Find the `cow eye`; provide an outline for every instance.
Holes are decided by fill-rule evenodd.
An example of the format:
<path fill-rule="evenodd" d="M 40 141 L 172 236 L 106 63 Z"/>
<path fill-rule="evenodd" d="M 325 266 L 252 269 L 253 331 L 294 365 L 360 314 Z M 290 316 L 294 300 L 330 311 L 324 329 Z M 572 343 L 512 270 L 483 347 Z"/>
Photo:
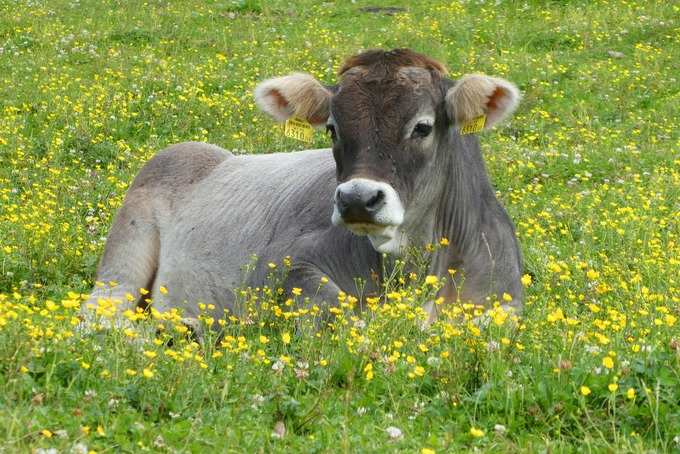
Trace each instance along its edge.
<path fill-rule="evenodd" d="M 421 139 L 429 136 L 432 130 L 432 125 L 427 123 L 418 123 L 414 128 L 411 135 L 411 139 Z"/>
<path fill-rule="evenodd" d="M 330 135 L 332 140 L 335 141 L 336 139 L 336 134 L 335 127 L 331 124 L 327 124 L 326 127 L 326 132 Z"/>

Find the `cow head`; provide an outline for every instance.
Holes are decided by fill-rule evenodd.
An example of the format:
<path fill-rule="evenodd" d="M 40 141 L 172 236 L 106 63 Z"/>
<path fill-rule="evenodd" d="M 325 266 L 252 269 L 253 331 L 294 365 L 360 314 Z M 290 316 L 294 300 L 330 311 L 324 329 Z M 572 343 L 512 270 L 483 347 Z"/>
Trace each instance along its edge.
<path fill-rule="evenodd" d="M 367 235 L 378 252 L 398 252 L 405 246 L 409 232 L 425 221 L 427 211 L 435 209 L 437 197 L 441 197 L 441 187 L 449 176 L 442 170 L 448 166 L 457 153 L 452 138 L 464 124 L 482 115 L 486 116 L 485 129 L 489 129 L 509 115 L 517 106 L 519 95 L 517 88 L 506 80 L 477 74 L 467 75 L 456 81 L 447 78 L 444 66 L 433 59 L 406 49 L 398 49 L 393 51 L 371 50 L 350 58 L 341 69 L 339 84 L 325 87 L 310 75 L 299 73 L 264 81 L 255 89 L 255 99 L 259 107 L 280 122 L 293 116 L 305 119 L 318 128 L 325 126 L 333 142 L 333 151 L 337 172 L 337 181 L 332 222 L 346 227 L 355 233 Z"/>

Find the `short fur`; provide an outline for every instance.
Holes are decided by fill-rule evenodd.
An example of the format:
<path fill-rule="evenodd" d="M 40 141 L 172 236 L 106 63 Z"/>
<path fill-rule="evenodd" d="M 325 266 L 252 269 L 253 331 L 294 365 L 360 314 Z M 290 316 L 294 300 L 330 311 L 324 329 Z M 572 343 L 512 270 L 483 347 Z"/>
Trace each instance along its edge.
<path fill-rule="evenodd" d="M 413 67 L 426 69 L 429 71 L 438 73 L 441 76 L 445 76 L 448 72 L 444 64 L 425 55 L 417 53 L 409 49 L 395 49 L 387 52 L 380 49 L 372 49 L 348 58 L 337 73 L 341 76 L 349 70 L 358 67 L 370 67 L 381 66 L 393 73 L 399 68 L 406 67 Z"/>

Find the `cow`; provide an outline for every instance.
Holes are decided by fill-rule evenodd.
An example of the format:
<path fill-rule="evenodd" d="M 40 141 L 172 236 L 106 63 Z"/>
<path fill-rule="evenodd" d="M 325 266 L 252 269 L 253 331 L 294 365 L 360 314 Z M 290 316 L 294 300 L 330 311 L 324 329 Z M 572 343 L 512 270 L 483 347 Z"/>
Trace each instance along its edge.
<path fill-rule="evenodd" d="M 284 286 L 287 291 L 297 287 L 323 309 L 337 303 L 339 291 L 356 294 L 357 277 L 366 283 L 365 294 L 379 292 L 383 259 L 402 254 L 409 248 L 448 239 L 449 245 L 434 252 L 428 273 L 442 278 L 451 269 L 458 270 L 438 294 L 445 302 L 466 301 L 487 306 L 495 294 L 510 309 L 521 310 L 523 295 L 521 282 L 522 260 L 512 221 L 497 199 L 486 172 L 477 135 L 460 133 L 469 122 L 482 118 L 483 129 L 490 129 L 514 112 L 520 97 L 517 87 L 504 79 L 473 73 L 454 80 L 448 78 L 444 64 L 408 49 L 366 51 L 345 60 L 336 85 L 326 86 L 308 74 L 296 73 L 263 81 L 253 90 L 257 107 L 280 123 L 295 117 L 327 130 L 333 148 L 269 154 L 235 155 L 211 144 L 190 142 L 173 145 L 155 155 L 136 176 L 110 230 L 97 273 L 97 281 L 117 281 L 115 288 L 95 287 L 83 311 L 90 314 L 105 297 L 121 301 L 120 311 L 133 308 L 149 295 L 160 312 L 181 308 L 187 320 L 197 320 L 199 301 L 211 306 L 219 317 L 226 312 L 242 317 L 233 289 L 265 285 L 270 264 L 288 256 L 291 264 Z M 429 324 L 437 318 L 437 304 L 425 304 Z M 245 276 L 243 266 L 258 257 Z M 139 292 L 146 287 L 152 293 L 145 297 Z"/>

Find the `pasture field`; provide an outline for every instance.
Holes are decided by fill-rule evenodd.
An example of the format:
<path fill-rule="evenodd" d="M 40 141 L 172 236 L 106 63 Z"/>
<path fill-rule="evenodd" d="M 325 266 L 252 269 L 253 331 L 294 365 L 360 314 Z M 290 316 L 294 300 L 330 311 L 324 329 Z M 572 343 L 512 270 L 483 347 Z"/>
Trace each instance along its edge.
<path fill-rule="evenodd" d="M 680 228 L 680 4 L 672 1 L 410 1 L 158 0 L 0 0 L 0 452 L 488 452 L 671 452 L 680 450 Z M 305 295 L 288 300 L 277 292 L 277 281 L 287 270 L 286 260 L 273 265 L 271 286 L 240 293 L 252 310 L 249 320 L 223 320 L 224 337 L 209 336 L 199 344 L 188 339 L 174 318 L 128 313 L 140 328 L 84 334 L 77 330 L 79 305 L 93 285 L 94 270 L 113 216 L 136 172 L 154 153 L 169 144 L 189 140 L 209 141 L 240 154 L 302 149 L 303 144 L 284 137 L 280 128 L 256 111 L 250 91 L 261 79 L 301 69 L 331 84 L 344 57 L 370 47 L 410 47 L 444 61 L 455 78 L 466 72 L 483 72 L 513 80 L 524 93 L 519 110 L 509 122 L 480 137 L 490 175 L 517 228 L 525 260 L 526 309 L 519 319 L 494 309 L 486 326 L 470 322 L 483 311 L 469 306 L 448 308 L 450 316 L 423 333 L 418 327 L 421 305 L 442 285 L 423 271 L 408 273 L 396 262 L 382 297 L 360 313 L 352 313 L 355 297 L 343 294 L 335 324 L 318 332 L 309 327 L 312 314 L 298 308 Z M 330 140 L 318 131 L 313 147 L 328 147 Z"/>

